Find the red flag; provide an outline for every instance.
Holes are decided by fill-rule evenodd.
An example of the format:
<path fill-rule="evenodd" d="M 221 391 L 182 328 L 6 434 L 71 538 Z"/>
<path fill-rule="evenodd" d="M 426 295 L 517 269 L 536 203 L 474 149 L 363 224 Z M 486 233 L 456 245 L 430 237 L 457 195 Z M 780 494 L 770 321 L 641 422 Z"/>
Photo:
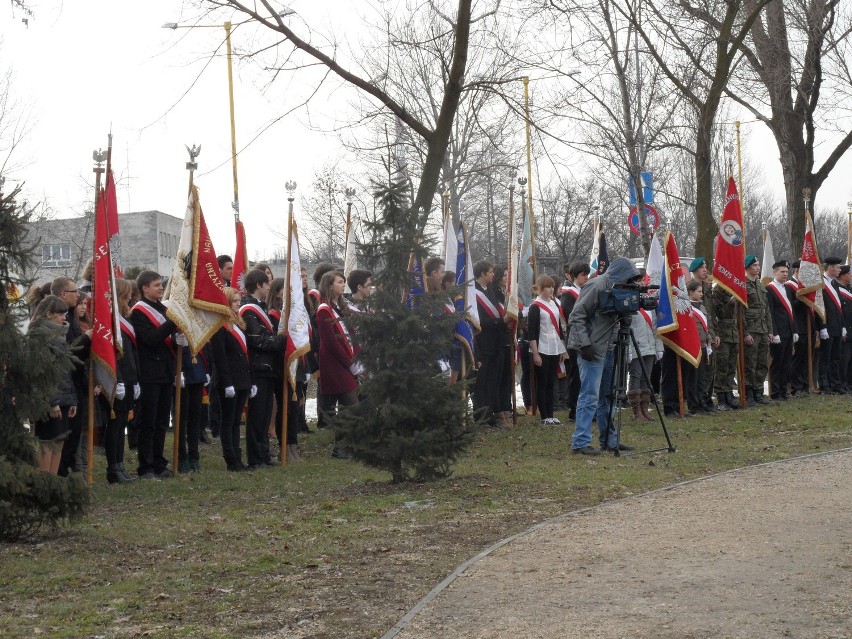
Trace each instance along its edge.
<path fill-rule="evenodd" d="M 105 396 L 112 404 L 116 387 L 116 351 L 120 344 L 117 326 L 118 320 L 110 245 L 108 238 L 107 207 L 107 199 L 103 189 L 97 200 L 93 257 L 94 262 L 93 289 L 93 318 L 91 342 L 91 357 L 96 381 L 102 388 Z"/>
<path fill-rule="evenodd" d="M 664 267 L 660 285 L 660 293 L 658 310 L 658 327 L 657 332 L 661 340 L 679 355 L 697 368 L 700 362 L 702 348 L 698 331 L 693 314 L 692 305 L 687 295 L 685 275 L 679 261 L 679 254 L 673 234 L 667 231 L 664 237 Z"/>
<path fill-rule="evenodd" d="M 717 238 L 712 277 L 716 283 L 740 301 L 743 305 L 747 306 L 746 280 L 744 263 L 745 257 L 745 242 L 743 216 L 739 197 L 733 177 L 729 177 L 729 181 L 726 196 L 726 202 L 721 221 Z"/>
<path fill-rule="evenodd" d="M 107 172 L 106 188 L 105 192 L 106 200 L 106 219 L 111 255 L 112 264 L 115 278 L 124 278 L 121 262 L 120 250 L 121 246 L 119 231 L 116 190 L 112 169 Z"/>
<path fill-rule="evenodd" d="M 174 270 L 169 285 L 168 307 L 167 316 L 173 320 L 186 337 L 192 354 L 195 355 L 230 316 L 230 308 L 224 293 L 224 283 L 198 198 L 197 188 L 193 186 L 190 193 Z"/>
<path fill-rule="evenodd" d="M 825 285 L 821 261 L 814 237 L 812 220 L 809 211 L 806 210 L 806 231 L 804 239 L 799 271 L 799 287 L 796 293 L 797 298 L 804 302 L 819 315 L 821 319 L 825 320 L 824 296 L 819 292 Z"/>
<path fill-rule="evenodd" d="M 244 279 L 249 270 L 249 266 L 247 254 L 245 232 L 244 227 L 241 221 L 235 221 L 236 238 L 237 242 L 234 256 L 233 269 L 231 280 L 231 287 L 235 288 L 245 293 Z"/>

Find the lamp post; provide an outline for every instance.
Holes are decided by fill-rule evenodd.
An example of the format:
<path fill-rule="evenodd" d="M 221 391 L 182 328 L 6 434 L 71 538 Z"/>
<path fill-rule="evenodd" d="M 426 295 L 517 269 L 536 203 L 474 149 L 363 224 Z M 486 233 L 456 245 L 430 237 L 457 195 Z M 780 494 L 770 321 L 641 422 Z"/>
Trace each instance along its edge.
<path fill-rule="evenodd" d="M 233 200 L 231 205 L 234 212 L 235 221 L 239 223 L 239 199 L 236 138 L 235 129 L 235 112 L 233 82 L 231 34 L 233 26 L 238 26 L 254 20 L 250 19 L 235 24 L 227 21 L 222 25 L 181 25 L 175 22 L 162 24 L 162 28 L 174 30 L 181 29 L 204 28 L 224 28 L 226 36 L 225 40 L 226 44 L 230 119 L 230 128 L 232 159 L 233 185 Z M 286 8 L 278 13 L 278 17 L 286 17 L 296 13 L 292 9 Z"/>

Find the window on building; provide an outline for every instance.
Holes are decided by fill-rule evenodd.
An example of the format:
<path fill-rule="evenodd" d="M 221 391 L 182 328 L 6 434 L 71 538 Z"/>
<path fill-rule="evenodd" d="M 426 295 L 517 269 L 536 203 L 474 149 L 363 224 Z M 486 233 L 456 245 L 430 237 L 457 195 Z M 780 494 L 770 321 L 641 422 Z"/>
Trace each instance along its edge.
<path fill-rule="evenodd" d="M 46 244 L 42 246 L 42 254 L 43 262 L 42 266 L 47 267 L 67 267 L 71 266 L 71 244 Z"/>

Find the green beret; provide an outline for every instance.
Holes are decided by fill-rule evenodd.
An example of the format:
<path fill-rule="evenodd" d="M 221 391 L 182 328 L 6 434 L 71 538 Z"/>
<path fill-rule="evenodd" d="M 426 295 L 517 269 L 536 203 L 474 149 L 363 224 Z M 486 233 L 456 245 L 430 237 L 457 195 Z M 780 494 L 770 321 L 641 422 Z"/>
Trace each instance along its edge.
<path fill-rule="evenodd" d="M 747 268 L 758 261 L 757 257 L 754 255 L 747 255 L 745 259 L 745 267 Z"/>
<path fill-rule="evenodd" d="M 702 257 L 695 257 L 691 262 L 688 269 L 690 273 L 694 272 L 702 266 L 706 264 L 706 259 Z"/>

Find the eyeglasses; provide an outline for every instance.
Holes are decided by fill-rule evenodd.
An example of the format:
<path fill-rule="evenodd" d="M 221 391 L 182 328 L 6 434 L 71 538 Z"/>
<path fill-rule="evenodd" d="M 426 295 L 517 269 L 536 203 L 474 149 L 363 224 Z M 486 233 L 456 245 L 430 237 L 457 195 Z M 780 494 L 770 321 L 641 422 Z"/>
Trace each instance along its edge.
<path fill-rule="evenodd" d="M 78 289 L 73 289 L 75 290 L 66 290 L 62 292 L 66 293 L 70 293 L 68 294 L 74 293 L 74 294 L 78 293 Z"/>

